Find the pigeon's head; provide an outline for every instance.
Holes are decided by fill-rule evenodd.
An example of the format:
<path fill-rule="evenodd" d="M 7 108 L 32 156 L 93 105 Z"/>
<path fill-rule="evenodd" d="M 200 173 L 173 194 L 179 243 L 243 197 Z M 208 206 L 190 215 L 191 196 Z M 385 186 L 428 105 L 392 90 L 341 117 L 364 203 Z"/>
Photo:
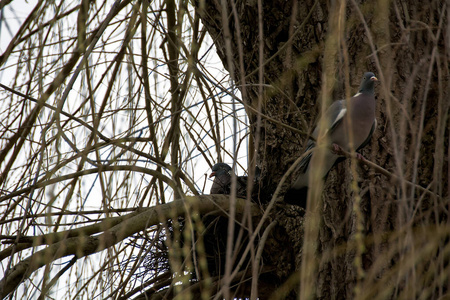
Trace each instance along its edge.
<path fill-rule="evenodd" d="M 378 80 L 373 72 L 366 72 L 363 77 L 361 83 L 359 90 L 359 93 L 373 93 L 374 91 L 374 83 Z"/>
<path fill-rule="evenodd" d="M 209 177 L 219 176 L 222 175 L 229 174 L 232 168 L 227 164 L 225 163 L 216 163 L 212 168 L 212 172 Z"/>

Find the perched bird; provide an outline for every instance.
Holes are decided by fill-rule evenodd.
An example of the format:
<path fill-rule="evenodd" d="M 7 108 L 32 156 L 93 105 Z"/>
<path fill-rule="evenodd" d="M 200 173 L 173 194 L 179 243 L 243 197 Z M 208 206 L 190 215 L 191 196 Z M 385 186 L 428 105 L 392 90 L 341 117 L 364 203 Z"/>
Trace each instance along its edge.
<path fill-rule="evenodd" d="M 216 163 L 212 168 L 212 172 L 209 177 L 215 177 L 209 194 L 230 194 L 231 190 L 231 176 L 232 168 L 228 164 L 224 163 Z M 247 180 L 247 176 L 237 176 L 237 196 L 242 197 L 246 197 Z"/>
<path fill-rule="evenodd" d="M 368 144 L 377 124 L 375 117 L 375 107 L 374 84 L 378 80 L 372 72 L 366 72 L 363 77 L 358 92 L 351 98 L 347 100 L 339 100 L 334 102 L 326 111 L 319 121 L 317 126 L 311 136 L 317 140 L 319 133 L 327 134 L 327 140 L 336 151 L 325 151 L 324 157 L 321 166 L 315 171 L 319 171 L 322 178 L 325 178 L 328 173 L 337 160 L 342 156 L 338 154 L 340 150 L 350 151 L 349 138 L 349 133 L 352 133 L 353 144 L 357 151 Z M 310 162 L 315 152 L 314 149 L 311 153 L 303 158 L 298 167 L 300 173 L 287 192 L 284 199 L 287 203 L 299 205 L 306 208 L 306 199 L 310 171 Z M 316 146 L 316 142 L 310 139 L 307 143 L 305 152 L 311 150 Z M 328 128 L 321 130 L 320 126 L 327 124 Z M 357 157 L 362 158 L 361 154 Z"/>

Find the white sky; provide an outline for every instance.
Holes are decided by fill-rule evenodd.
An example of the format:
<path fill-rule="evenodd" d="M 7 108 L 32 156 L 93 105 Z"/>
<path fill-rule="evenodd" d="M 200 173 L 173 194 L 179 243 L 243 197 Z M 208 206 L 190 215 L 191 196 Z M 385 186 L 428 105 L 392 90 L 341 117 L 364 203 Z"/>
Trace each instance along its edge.
<path fill-rule="evenodd" d="M 3 53 L 14 35 L 17 31 L 22 23 L 34 6 L 35 1 L 31 1 L 15 0 L 4 8 L 2 13 L 0 33 L 0 52 Z M 210 170 L 208 164 L 195 148 L 192 141 L 188 145 L 188 147 L 195 150 L 184 149 L 183 153 L 187 158 L 185 167 L 185 171 L 193 177 L 195 183 L 199 190 L 202 190 L 205 178 L 205 174 L 210 175 Z M 101 198 L 99 182 L 98 178 L 94 175 L 85 177 L 84 184 L 82 191 L 85 202 L 83 209 L 97 209 L 99 205 L 98 199 Z M 232 136 L 233 128 L 233 114 L 226 115 L 233 110 L 230 104 L 227 108 L 226 104 L 223 108 L 228 110 L 223 114 L 228 116 L 220 124 L 224 148 L 232 154 L 233 149 L 233 140 Z M 130 117 L 122 112 L 111 118 L 117 121 L 110 124 L 105 124 L 103 134 L 110 136 L 120 136 L 120 132 L 129 130 L 127 118 Z M 210 77 L 216 79 L 223 78 L 225 74 L 221 63 L 214 49 L 207 54 L 205 61 L 208 63 L 206 71 L 211 72 Z M 64 110 L 71 111 L 72 106 L 76 107 L 86 90 L 83 90 L 83 85 L 78 85 L 70 94 Z M 64 296 L 68 288 L 75 288 L 69 283 L 75 280 L 75 274 L 69 273 L 65 283 L 62 279 L 53 290 L 55 297 Z M 245 112 L 241 105 L 237 104 L 237 114 L 241 122 L 238 125 L 238 138 L 242 138 L 246 133 L 246 123 Z M 5 65 L 0 67 L 0 82 L 8 86 L 15 75 L 15 67 L 4 69 Z M 80 264 L 85 268 L 91 267 L 94 272 L 97 267 L 95 261 L 99 260 L 103 254 L 90 256 L 84 261 L 80 260 Z M 239 162 L 245 169 L 247 166 L 247 147 L 244 143 L 241 147 L 239 154 Z M 186 105 L 188 106 L 202 101 L 199 93 L 194 90 L 190 93 Z M 168 93 L 169 86 L 168 82 L 161 81 L 164 76 L 159 76 L 155 81 L 155 85 L 158 85 L 160 92 L 164 90 Z M 17 54 L 13 53 L 6 65 L 13 65 L 18 58 Z M 94 80 L 98 80 L 103 72 L 101 68 L 97 67 L 96 71 L 93 75 Z M 42 276 L 42 269 L 36 272 L 35 276 L 38 286 Z M 122 86 L 129 84 L 126 77 L 118 79 L 122 84 Z M 115 91 L 119 97 L 125 97 L 124 93 L 126 89 Z M 138 188 L 131 188 L 131 193 L 137 193 L 135 198 L 139 198 L 139 192 Z M 51 274 L 55 274 L 60 268 L 54 263 Z M 206 194 L 209 191 L 212 181 L 208 180 L 205 189 Z M 231 103 L 231 97 L 225 96 L 220 100 Z M 119 208 L 121 204 L 115 199 L 117 201 L 110 204 L 115 208 Z M 94 64 L 100 56 L 93 53 L 92 58 Z M 108 149 L 101 149 L 106 158 L 109 154 Z M 224 161 L 230 164 L 232 163 L 232 159 L 226 156 Z M 243 169 L 238 168 L 237 175 L 244 175 Z M 79 209 L 79 203 L 75 203 L 70 209 Z M 200 112 L 199 119 L 205 118 L 205 113 Z M 161 73 L 166 66 L 162 66 L 154 69 L 161 69 Z M 1 270 L 5 269 L 5 262 L 3 260 Z M 114 187 L 110 187 L 112 196 L 114 194 Z M 51 194 L 52 189 L 47 189 L 46 192 Z M 150 61 L 149 68 L 155 67 Z M 104 41 L 100 40 L 97 45 L 101 45 Z M 52 112 L 44 111 L 43 114 L 49 114 Z M 89 295 L 84 295 L 85 299 L 89 299 Z M 0 101 L 0 108 L 5 104 Z M 82 79 L 82 75 L 80 75 L 77 81 Z M 201 132 L 201 128 L 196 128 L 197 131 Z M 69 260 L 66 258 L 58 263 Z M 25 252 L 22 258 L 28 256 Z M 203 132 L 199 136 L 206 136 Z M 149 177 L 145 180 L 149 181 L 152 177 Z M 103 100 L 99 96 L 98 101 Z M 141 128 L 133 128 L 138 131 Z M 121 176 L 119 173 L 113 176 Z M 35 234 L 40 234 L 40 232 L 35 232 Z M 104 33 L 105 36 L 110 33 Z M 186 136 L 187 141 L 190 138 Z M 132 201 L 137 201 L 140 199 L 136 199 Z M 1 234 L 7 234 L 5 231 Z M 32 96 L 36 97 L 36 93 Z M 194 107 L 191 111 L 195 111 Z M 141 115 L 145 115 L 143 111 Z M 42 119 L 46 119 L 44 115 Z M 239 97 L 238 91 L 236 92 Z"/>

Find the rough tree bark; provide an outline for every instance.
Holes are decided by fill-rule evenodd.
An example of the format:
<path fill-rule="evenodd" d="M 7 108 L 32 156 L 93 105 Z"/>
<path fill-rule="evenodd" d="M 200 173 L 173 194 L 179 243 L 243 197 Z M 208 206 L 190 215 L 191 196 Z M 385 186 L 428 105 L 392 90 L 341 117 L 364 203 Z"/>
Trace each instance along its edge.
<path fill-rule="evenodd" d="M 278 183 L 295 158 L 299 156 L 307 136 L 311 129 L 320 110 L 320 98 L 322 94 L 331 99 L 338 99 L 354 93 L 363 71 L 374 71 L 382 83 L 376 87 L 378 127 L 370 144 L 363 152 L 366 157 L 394 173 L 423 186 L 428 186 L 433 193 L 448 198 L 448 173 L 445 149 L 448 149 L 449 75 L 449 19 L 446 5 L 440 1 L 421 3 L 413 0 L 397 1 L 253 1 L 216 1 L 198 1 L 197 6 L 203 22 L 214 41 L 220 58 L 239 86 L 256 142 L 256 163 L 263 169 L 261 198 L 269 200 Z M 422 195 L 407 188 L 405 184 L 395 184 L 365 167 L 359 167 L 356 187 L 352 186 L 354 175 L 350 170 L 350 162 L 346 161 L 333 169 L 325 184 L 317 253 L 326 253 L 337 246 L 341 247 L 340 253 L 319 261 L 315 297 L 322 299 L 349 299 L 359 295 L 354 284 L 364 279 L 360 272 L 367 272 L 390 246 L 378 236 L 410 223 L 444 222 L 447 218 L 438 199 Z M 277 266 L 277 275 L 282 281 L 301 266 L 303 216 L 285 205 L 279 205 L 276 213 L 280 220 L 270 252 L 277 253 L 270 262 Z M 357 252 L 345 243 L 361 236 L 373 236 L 373 242 L 361 251 L 362 261 L 356 261 Z M 258 22 L 258 6 L 261 2 L 263 36 L 260 42 Z M 263 48 L 263 77 L 259 78 L 260 59 L 259 48 Z M 411 213 L 420 199 L 418 214 Z M 392 298 L 401 293 L 401 289 L 389 294 Z M 258 109 L 261 109 L 261 124 L 258 123 Z M 381 270 L 388 268 L 392 262 L 386 262 Z M 380 271 L 377 278 L 381 277 L 384 271 Z"/>
<path fill-rule="evenodd" d="M 186 297 L 186 290 L 197 299 L 217 292 L 216 298 L 231 297 L 230 288 L 236 297 L 308 299 L 442 299 L 449 297 L 450 243 L 449 205 L 450 1 L 384 0 L 371 1 L 355 0 L 272 0 L 197 0 L 193 32 L 196 37 L 198 14 L 214 41 L 218 54 L 238 87 L 249 118 L 254 145 L 249 161 L 262 169 L 257 192 L 260 201 L 251 205 L 241 199 L 231 203 L 228 196 L 185 197 L 178 192 L 183 181 L 194 194 L 198 190 L 184 173 L 178 173 L 181 111 L 191 76 L 183 76 L 179 42 L 190 38 L 175 34 L 185 30 L 184 17 L 187 1 L 160 2 L 163 8 L 151 11 L 166 14 L 168 28 L 153 27 L 151 32 L 144 29 L 150 10 L 148 1 L 118 1 L 111 11 L 107 6 L 93 11 L 107 14 L 90 33 L 96 44 L 102 31 L 115 15 L 130 5 L 129 17 L 119 20 L 127 25 L 118 54 L 105 64 L 112 70 L 107 87 L 100 110 L 95 109 L 96 102 L 82 104 L 73 116 L 61 109 L 69 94 L 53 93 L 71 73 L 81 54 L 71 47 L 56 59 L 65 67 L 60 70 L 57 64 L 47 69 L 57 75 L 44 94 L 39 93 L 38 108 L 27 112 L 28 101 L 13 103 L 2 112 L 6 115 L 14 111 L 1 133 L 6 145 L 0 154 L 4 166 L 0 179 L 10 180 L 1 191 L 0 204 L 7 208 L 0 223 L 7 235 L 0 237 L 7 246 L 0 252 L 1 260 L 12 257 L 0 283 L 0 296 L 18 295 L 31 286 L 44 298 L 56 282 L 50 276 L 56 269 L 48 269 L 61 256 L 73 256 L 69 268 L 79 259 L 132 238 L 125 246 L 150 255 L 149 273 L 158 273 L 149 281 L 129 291 L 129 266 L 141 264 L 142 260 L 128 261 L 114 286 L 113 298 L 161 299 L 173 296 Z M 301 153 L 319 113 L 330 101 L 354 94 L 364 71 L 373 71 L 381 81 L 376 88 L 378 127 L 369 146 L 363 150 L 364 156 L 395 174 L 399 181 L 348 160 L 332 169 L 320 194 L 311 196 L 307 211 L 284 203 L 282 199 L 290 179 L 282 186 L 276 203 L 272 199 L 288 169 Z M 164 125 L 155 125 L 153 119 L 166 114 L 153 113 L 151 106 L 158 103 L 150 98 L 150 83 L 146 78 L 137 87 L 145 86 L 150 137 L 156 152 L 150 154 L 126 143 L 147 143 L 149 139 L 133 138 L 135 131 L 122 141 L 122 131 L 112 139 L 102 135 L 99 128 L 115 119 L 104 116 L 116 82 L 122 85 L 121 69 L 131 41 L 138 37 L 137 25 L 142 24 L 141 38 L 144 62 L 154 31 L 166 32 L 162 47 L 169 70 L 171 82 L 171 129 L 160 136 L 165 140 L 158 154 L 158 130 L 165 131 Z M 154 177 L 141 197 L 139 207 L 152 204 L 158 189 L 162 198 L 168 185 L 182 199 L 115 218 L 109 218 L 111 197 L 105 195 L 101 206 L 107 219 L 72 230 L 60 231 L 63 215 L 75 216 L 65 205 L 83 198 L 82 194 L 74 196 L 83 176 L 120 170 Z M 97 155 L 98 167 L 85 169 L 87 154 L 111 145 L 125 151 L 144 158 L 158 166 L 157 171 L 136 165 L 124 165 L 115 157 L 107 164 Z M 35 23 L 32 13 L 17 36 L 20 42 L 13 40 L 0 61 L 9 57 L 21 43 L 27 44 L 16 53 L 31 53 L 35 41 L 41 40 L 41 29 L 50 30 L 56 20 L 72 13 L 64 12 L 42 25 L 38 22 L 33 30 L 27 24 Z M 62 135 L 81 125 L 90 137 L 80 152 L 42 165 L 38 153 L 60 153 Z M 101 268 L 82 278 L 73 293 L 81 295 L 89 282 L 103 281 L 99 288 L 107 287 L 116 274 L 112 267 L 105 282 Z M 35 226 L 46 226 L 53 215 L 43 212 L 52 206 L 60 213 L 52 234 L 27 236 Z M 23 69 L 34 69 L 30 78 L 35 78 L 42 52 L 51 58 L 52 49 L 41 44 L 42 50 L 26 59 Z M 218 213 L 224 230 L 203 229 L 200 217 L 217 219 Z M 233 230 L 225 211 L 229 206 L 236 214 L 237 239 L 225 236 Z M 47 121 L 38 113 L 49 96 L 56 101 Z M 134 202 L 123 201 L 132 191 L 125 182 L 117 196 L 124 206 Z M 194 72 L 197 46 L 193 43 L 186 73 Z M 223 257 L 217 272 L 210 272 L 207 258 Z M 72 181 L 53 196 L 50 186 L 67 180 Z M 13 172 L 16 162 L 36 150 L 36 154 Z M 45 265 L 45 280 L 30 274 Z M 206 263 L 191 276 L 197 256 Z M 61 128 L 57 115 L 63 115 L 73 121 Z M 2 88 L 29 101 L 33 99 L 1 84 Z M 80 34 L 67 40 L 83 40 L 85 29 L 72 32 Z M 36 82 L 23 75 L 25 86 L 40 86 Z M 50 134 L 50 125 L 57 129 L 57 137 L 42 138 Z M 220 250 L 219 255 L 207 255 L 207 247 Z M 149 78 L 148 65 L 144 63 L 142 77 Z M 84 122 L 85 111 L 92 111 L 92 120 Z M 429 189 L 413 189 L 405 180 Z M 36 169 L 45 170 L 45 176 L 38 180 Z M 86 11 L 81 8 L 79 21 L 82 26 Z M 221 138 L 212 134 L 219 152 Z M 161 173 L 162 168 L 171 171 L 173 179 Z M 113 265 L 108 254 L 102 266 Z M 64 267 L 54 278 L 59 279 L 68 268 Z M 64 56 L 74 50 L 75 54 L 66 62 Z M 89 89 L 89 96 L 92 101 L 97 90 Z M 111 106 L 129 107 L 113 100 Z M 47 16 L 52 7 L 35 16 Z M 169 148 L 171 164 L 164 160 Z M 109 186 L 105 184 L 102 191 L 109 196 Z M 213 118 L 209 116 L 209 128 L 214 129 Z M 30 282 L 23 289 L 20 284 L 29 278 Z M 66 167 L 78 169 L 66 175 Z M 35 218 L 47 218 L 44 223 L 35 222 Z M 127 248 L 120 248 L 117 253 L 128 253 Z M 54 202 L 61 194 L 64 202 Z M 46 188 L 39 196 L 36 189 Z M 143 247 L 137 244 L 146 237 Z M 158 265 L 162 256 L 164 268 Z M 77 149 L 67 140 L 71 150 Z M 64 203 L 59 210 L 55 203 Z"/>

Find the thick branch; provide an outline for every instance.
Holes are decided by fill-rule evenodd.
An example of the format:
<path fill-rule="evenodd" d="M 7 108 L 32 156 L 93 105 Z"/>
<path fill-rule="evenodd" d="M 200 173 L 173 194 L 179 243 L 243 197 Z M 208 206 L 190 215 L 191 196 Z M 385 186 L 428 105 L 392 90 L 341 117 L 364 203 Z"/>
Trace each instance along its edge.
<path fill-rule="evenodd" d="M 23 260 L 14 266 L 10 271 L 0 282 L 1 297 L 4 298 L 16 289 L 20 283 L 32 273 L 41 267 L 58 259 L 67 256 L 74 255 L 80 258 L 101 251 L 118 243 L 138 232 L 142 231 L 151 226 L 159 224 L 163 220 L 173 218 L 173 216 L 183 216 L 187 213 L 198 213 L 202 214 L 216 210 L 222 210 L 227 211 L 229 208 L 229 197 L 225 195 L 205 195 L 201 196 L 189 196 L 184 199 L 161 205 L 150 208 L 130 218 L 126 219 L 97 236 L 79 236 L 65 239 L 55 243 Z M 236 199 L 236 211 L 240 213 L 244 212 L 246 206 L 244 199 Z M 255 204 L 250 205 L 251 215 L 255 216 L 261 213 Z"/>

